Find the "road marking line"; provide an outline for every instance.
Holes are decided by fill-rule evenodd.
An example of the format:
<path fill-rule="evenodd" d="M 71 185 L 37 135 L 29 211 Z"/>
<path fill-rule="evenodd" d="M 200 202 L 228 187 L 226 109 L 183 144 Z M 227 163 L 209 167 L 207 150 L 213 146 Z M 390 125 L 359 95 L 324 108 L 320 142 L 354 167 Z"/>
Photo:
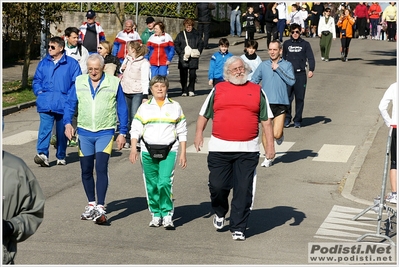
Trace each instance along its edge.
<path fill-rule="evenodd" d="M 356 146 L 350 145 L 338 145 L 324 144 L 317 154 L 317 156 L 312 159 L 313 161 L 334 162 L 342 162 L 346 163 L 351 155 L 355 147 Z"/>
<path fill-rule="evenodd" d="M 3 145 L 20 145 L 25 144 L 32 141 L 37 140 L 38 135 L 38 131 L 26 131 L 19 133 L 2 139 L 4 140 L 2 141 Z"/>

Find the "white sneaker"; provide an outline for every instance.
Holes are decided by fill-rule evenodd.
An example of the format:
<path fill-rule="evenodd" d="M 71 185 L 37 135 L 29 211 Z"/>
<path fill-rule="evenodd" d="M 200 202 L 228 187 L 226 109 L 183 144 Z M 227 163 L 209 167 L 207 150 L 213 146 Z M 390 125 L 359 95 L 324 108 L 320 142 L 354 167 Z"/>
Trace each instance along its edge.
<path fill-rule="evenodd" d="M 169 230 L 170 229 L 174 229 L 174 225 L 172 220 L 172 216 L 168 216 L 170 215 L 163 217 L 162 223 L 165 229 Z"/>
<path fill-rule="evenodd" d="M 150 223 L 149 224 L 150 227 L 157 227 L 161 226 L 161 218 L 159 217 L 152 217 L 152 219 Z"/>
<path fill-rule="evenodd" d="M 321 57 L 321 60 L 324 61 L 326 59 L 323 57 Z"/>
<path fill-rule="evenodd" d="M 34 161 L 37 165 L 38 164 L 42 167 L 49 167 L 49 164 L 47 156 L 43 154 L 38 154 L 34 157 Z"/>
<path fill-rule="evenodd" d="M 270 159 L 266 159 L 265 157 L 265 159 L 261 164 L 262 167 L 271 167 L 272 165 L 272 160 Z"/>
<path fill-rule="evenodd" d="M 107 221 L 106 211 L 104 210 L 104 206 L 100 205 L 97 205 L 94 210 L 95 211 L 94 215 L 93 220 L 96 224 L 105 224 Z"/>
<path fill-rule="evenodd" d="M 189 94 L 190 98 L 191 97 L 195 96 L 195 93 L 190 91 Z"/>
<path fill-rule="evenodd" d="M 283 143 L 284 139 L 284 135 L 283 135 L 278 139 L 276 139 L 276 141 L 277 145 L 281 145 Z"/>
<path fill-rule="evenodd" d="M 213 224 L 216 229 L 222 229 L 224 225 L 224 217 L 219 217 L 215 214 L 214 218 L 213 219 Z"/>
<path fill-rule="evenodd" d="M 232 236 L 233 240 L 243 241 L 245 240 L 245 236 L 242 232 L 236 231 L 233 233 L 232 232 Z"/>
<path fill-rule="evenodd" d="M 66 164 L 66 160 L 64 159 L 57 159 L 57 165 L 61 165 L 65 166 Z"/>
<path fill-rule="evenodd" d="M 130 143 L 126 142 L 124 146 L 125 149 L 129 149 L 130 147 Z"/>
<path fill-rule="evenodd" d="M 95 206 L 90 204 L 85 207 L 85 211 L 83 212 L 81 216 L 81 220 L 93 220 L 95 213 Z"/>
<path fill-rule="evenodd" d="M 386 197 L 386 201 L 390 203 L 397 204 L 397 194 L 398 193 L 394 194 L 392 192 Z"/>

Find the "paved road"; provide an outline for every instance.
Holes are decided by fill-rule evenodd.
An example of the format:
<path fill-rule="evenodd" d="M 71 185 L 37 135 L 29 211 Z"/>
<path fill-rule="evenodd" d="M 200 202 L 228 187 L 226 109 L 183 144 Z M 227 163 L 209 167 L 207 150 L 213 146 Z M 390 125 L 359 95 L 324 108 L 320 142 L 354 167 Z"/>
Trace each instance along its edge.
<path fill-rule="evenodd" d="M 289 128 L 285 130 L 285 141 L 277 150 L 275 165 L 270 168 L 259 168 L 254 208 L 250 218 L 245 242 L 233 242 L 227 226 L 218 232 L 212 226 L 207 177 L 206 153 L 194 153 L 192 145 L 194 139 L 195 123 L 199 109 L 210 89 L 207 85 L 208 58 L 216 49 L 206 50 L 202 56 L 198 73 L 197 96 L 182 98 L 179 84 L 176 64 L 172 65 L 170 72 L 171 87 L 168 94 L 181 104 L 186 115 L 188 124 L 188 167 L 184 170 L 176 169 L 174 185 L 175 213 L 174 217 L 175 231 L 147 227 L 151 217 L 147 209 L 140 165 L 133 165 L 128 161 L 129 150 L 114 151 L 110 161 L 110 184 L 107 197 L 107 209 L 110 226 L 100 226 L 78 219 L 87 201 L 80 180 L 80 172 L 76 148 L 68 148 L 67 166 L 55 166 L 54 149 L 50 153 L 51 168 L 41 168 L 34 164 L 35 143 L 39 120 L 34 107 L 4 117 L 3 149 L 22 157 L 35 173 L 47 197 L 44 222 L 34 236 L 19 245 L 17 264 L 153 264 L 157 265 L 172 264 L 247 265 L 282 264 L 307 264 L 308 242 L 355 242 L 358 237 L 366 232 L 375 233 L 377 223 L 369 220 L 377 217 L 374 212 L 368 212 L 359 222 L 350 219 L 370 205 L 374 197 L 380 193 L 386 137 L 388 132 L 379 115 L 378 104 L 385 90 L 396 78 L 396 44 L 367 40 L 352 40 L 348 63 L 339 61 L 339 39 L 333 42 L 330 62 L 321 62 L 318 39 L 307 39 L 311 44 L 317 59 L 315 75 L 309 82 L 305 105 L 304 120 L 302 129 Z M 268 58 L 264 39 L 261 39 L 259 54 L 263 60 Z M 243 44 L 229 47 L 232 54 L 242 55 Z M 211 128 L 209 124 L 205 136 L 209 137 Z M 211 39 L 214 45 L 218 40 Z"/>

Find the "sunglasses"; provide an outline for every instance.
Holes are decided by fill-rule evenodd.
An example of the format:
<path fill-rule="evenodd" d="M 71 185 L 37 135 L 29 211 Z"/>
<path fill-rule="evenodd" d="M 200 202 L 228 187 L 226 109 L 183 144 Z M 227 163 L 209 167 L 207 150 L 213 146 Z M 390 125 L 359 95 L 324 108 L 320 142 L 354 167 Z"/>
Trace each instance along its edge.
<path fill-rule="evenodd" d="M 301 32 L 299 31 L 291 31 L 292 34 L 296 34 L 294 33 L 298 34 Z"/>
<path fill-rule="evenodd" d="M 54 50 L 57 48 L 53 45 L 48 45 L 48 49 Z"/>
<path fill-rule="evenodd" d="M 102 47 L 97 47 L 98 50 L 102 50 L 104 48 Z"/>

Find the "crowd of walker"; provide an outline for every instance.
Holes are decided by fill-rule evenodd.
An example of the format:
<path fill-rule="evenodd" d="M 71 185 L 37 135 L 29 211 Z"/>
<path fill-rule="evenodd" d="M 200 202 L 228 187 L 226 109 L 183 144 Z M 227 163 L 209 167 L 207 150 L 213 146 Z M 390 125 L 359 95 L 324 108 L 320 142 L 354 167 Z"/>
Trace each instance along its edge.
<path fill-rule="evenodd" d="M 290 127 L 301 128 L 307 82 L 315 72 L 316 60 L 307 38 L 320 37 L 321 61 L 329 62 L 331 41 L 339 36 L 342 44 L 340 54 L 342 61 L 348 61 L 349 44 L 357 30 L 359 38 L 396 41 L 396 6 L 394 1 L 383 11 L 376 1 L 369 5 L 360 1 L 352 11 L 348 2 L 338 6 L 331 3 L 295 3 L 289 6 L 286 2 L 262 3 L 248 3 L 246 12 L 241 14 L 240 3 L 231 3 L 230 32 L 231 37 L 245 32 L 244 54 L 238 56 L 229 52 L 229 38 L 220 38 L 217 50 L 209 59 L 200 58 L 203 50 L 210 48 L 208 43 L 212 14 L 215 4 L 197 2 L 198 29 L 194 28 L 194 20 L 188 18 L 183 21 L 184 29 L 173 39 L 167 32 L 166 25 L 150 16 L 144 20 L 147 26 L 141 35 L 136 31 L 137 26 L 130 18 L 124 22 L 124 29 L 117 34 L 112 44 L 105 39 L 105 34 L 93 10 L 86 11 L 86 21 L 79 27 L 67 27 L 63 37 L 52 37 L 49 41 L 48 52 L 38 65 L 32 82 L 40 123 L 34 162 L 43 167 L 49 167 L 49 148 L 52 143 L 56 149 L 56 165 L 67 165 L 66 151 L 68 145 L 76 136 L 80 162 L 82 183 L 88 202 L 81 216 L 81 220 L 91 220 L 98 224 L 107 224 L 106 197 L 108 185 L 108 164 L 115 138 L 117 149 L 130 149 L 129 159 L 132 163 L 141 162 L 148 207 L 151 214 L 150 227 L 173 229 L 173 179 L 176 163 L 183 169 L 187 166 L 186 152 L 187 132 L 186 119 L 180 104 L 168 97 L 170 62 L 177 53 L 182 97 L 195 96 L 196 72 L 199 67 L 199 60 L 209 60 L 208 82 L 213 88 L 200 109 L 197 121 L 194 145 L 198 152 L 204 144 L 203 132 L 212 118 L 212 134 L 208 146 L 209 187 L 214 228 L 223 229 L 226 215 L 230 208 L 230 231 L 234 240 L 244 240 L 247 221 L 252 208 L 255 188 L 256 168 L 259 162 L 259 137 L 266 153 L 261 167 L 272 167 L 275 154 L 275 144 L 280 145 L 284 142 L 283 129 Z M 5 198 L 3 202 L 3 251 L 7 252 L 2 263 L 14 262 L 16 243 L 24 240 L 35 231 L 43 219 L 44 197 L 33 174 L 20 159 L 3 152 L 3 188 L 17 178 L 13 169 L 19 170 L 20 192 Z M 386 92 L 379 107 L 387 126 L 394 128 L 391 156 L 391 192 L 387 197 L 388 202 L 397 203 L 396 174 L 397 83 L 393 83 Z M 262 60 L 256 53 L 259 45 L 254 38 L 254 32 L 265 33 L 269 59 Z M 30 202 L 12 198 L 29 192 Z M 394 107 L 392 119 L 387 110 L 391 100 Z M 228 198 L 231 188 L 235 193 L 229 208 Z M 295 112 L 290 108 L 295 98 Z M 288 28 L 288 39 L 282 42 Z M 263 132 L 259 136 L 259 123 Z"/>

